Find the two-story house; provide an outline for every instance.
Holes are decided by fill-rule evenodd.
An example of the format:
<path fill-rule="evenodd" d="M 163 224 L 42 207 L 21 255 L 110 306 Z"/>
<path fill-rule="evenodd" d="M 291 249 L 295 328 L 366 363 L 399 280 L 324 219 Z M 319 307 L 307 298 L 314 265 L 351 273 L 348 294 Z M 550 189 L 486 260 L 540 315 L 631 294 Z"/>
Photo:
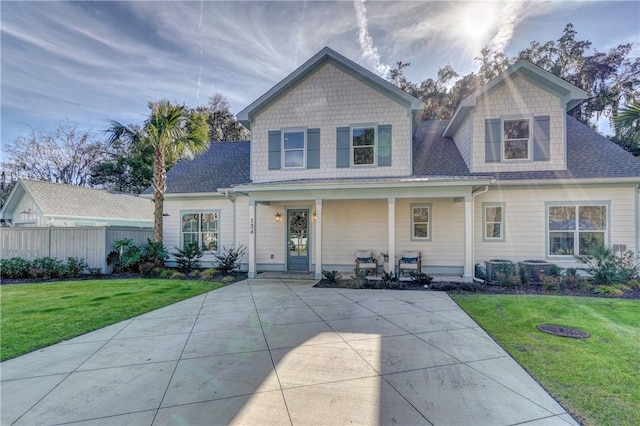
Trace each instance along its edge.
<path fill-rule="evenodd" d="M 638 251 L 640 236 L 640 161 L 566 113 L 587 97 L 584 91 L 527 62 L 521 60 L 461 102 L 451 121 L 419 121 L 423 104 L 376 75 L 326 47 L 237 115 L 239 120 L 252 132 L 251 142 L 212 143 L 207 152 L 192 160 L 183 160 L 169 171 L 164 224 L 165 245 L 170 248 L 196 242 L 206 250 L 204 262 L 214 262 L 213 254 L 227 247 L 242 245 L 248 248 L 245 264 L 251 278 L 259 271 L 306 270 L 320 278 L 323 270 L 353 271 L 356 251 L 366 249 L 389 255 L 391 269 L 401 250 L 421 251 L 423 271 L 430 274 L 458 274 L 471 281 L 475 263 L 495 258 L 548 260 L 563 266 L 575 265 L 575 255 L 600 242 L 613 248 Z"/>

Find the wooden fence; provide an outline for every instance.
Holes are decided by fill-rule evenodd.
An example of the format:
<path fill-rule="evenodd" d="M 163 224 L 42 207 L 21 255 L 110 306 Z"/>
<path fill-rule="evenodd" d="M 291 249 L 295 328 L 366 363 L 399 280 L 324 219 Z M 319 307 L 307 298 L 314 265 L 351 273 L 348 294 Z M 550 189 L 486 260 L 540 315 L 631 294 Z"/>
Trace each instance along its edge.
<path fill-rule="evenodd" d="M 2 227 L 0 231 L 0 258 L 6 259 L 14 257 L 18 257 L 31 260 L 42 257 L 53 257 L 64 261 L 69 257 L 76 257 L 85 259 L 90 268 L 100 268 L 103 273 L 110 273 L 112 268 L 106 262 L 106 256 L 112 249 L 115 241 L 125 238 L 131 239 L 138 244 L 144 244 L 153 237 L 153 230 L 142 228 L 112 227 L 35 227 L 13 228 Z"/>

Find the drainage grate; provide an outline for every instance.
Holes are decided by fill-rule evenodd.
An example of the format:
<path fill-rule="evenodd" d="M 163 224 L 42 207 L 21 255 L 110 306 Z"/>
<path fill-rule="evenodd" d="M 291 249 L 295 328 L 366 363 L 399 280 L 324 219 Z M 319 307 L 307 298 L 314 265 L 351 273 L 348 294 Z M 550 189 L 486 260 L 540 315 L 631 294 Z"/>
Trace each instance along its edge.
<path fill-rule="evenodd" d="M 581 330 L 575 328 L 557 325 L 547 324 L 537 325 L 536 328 L 540 331 L 557 336 L 581 339 L 589 338 L 591 335 L 588 333 Z"/>

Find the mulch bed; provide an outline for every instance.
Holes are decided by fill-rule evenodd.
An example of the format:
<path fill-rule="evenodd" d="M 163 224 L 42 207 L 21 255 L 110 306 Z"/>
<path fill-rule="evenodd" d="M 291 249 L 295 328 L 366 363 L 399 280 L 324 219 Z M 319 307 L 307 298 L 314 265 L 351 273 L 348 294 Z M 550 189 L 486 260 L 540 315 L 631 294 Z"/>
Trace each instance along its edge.
<path fill-rule="evenodd" d="M 460 294 L 468 293 L 491 294 L 520 294 L 568 296 L 591 297 L 627 299 L 640 300 L 640 288 L 636 287 L 629 290 L 620 295 L 612 295 L 602 294 L 595 292 L 593 287 L 587 288 L 566 288 L 555 290 L 551 290 L 547 289 L 540 284 L 530 284 L 526 286 L 507 286 L 484 284 L 476 282 L 472 283 L 444 282 L 434 282 L 427 288 L 410 283 L 404 284 L 401 288 L 391 287 L 391 289 L 403 290 L 426 291 L 443 291 Z M 340 281 L 337 283 L 332 283 L 322 280 L 314 287 L 323 288 L 351 288 L 348 281 Z M 369 287 L 359 287 L 362 288 L 371 288 Z"/>

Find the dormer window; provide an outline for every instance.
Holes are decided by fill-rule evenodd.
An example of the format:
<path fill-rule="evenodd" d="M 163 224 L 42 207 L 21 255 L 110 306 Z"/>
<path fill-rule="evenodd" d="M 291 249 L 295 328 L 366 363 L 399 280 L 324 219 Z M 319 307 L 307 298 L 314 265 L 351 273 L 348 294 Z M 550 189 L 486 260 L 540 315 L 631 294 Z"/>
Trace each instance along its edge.
<path fill-rule="evenodd" d="M 305 168 L 305 130 L 299 130 L 297 131 L 283 131 L 283 146 L 284 168 Z"/>
<path fill-rule="evenodd" d="M 377 127 L 373 126 L 364 126 L 362 127 L 352 127 L 352 163 L 354 166 L 365 165 L 376 165 L 376 151 Z"/>
<path fill-rule="evenodd" d="M 530 157 L 530 119 L 505 119 L 503 122 L 503 158 L 506 160 L 528 160 Z"/>

